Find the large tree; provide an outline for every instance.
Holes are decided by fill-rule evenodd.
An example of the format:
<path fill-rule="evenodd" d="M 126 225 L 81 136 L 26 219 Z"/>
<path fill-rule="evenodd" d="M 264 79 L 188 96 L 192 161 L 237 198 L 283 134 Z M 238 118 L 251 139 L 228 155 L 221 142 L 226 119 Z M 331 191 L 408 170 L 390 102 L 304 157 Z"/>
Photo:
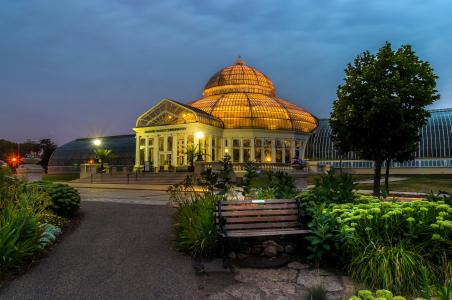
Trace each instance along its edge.
<path fill-rule="evenodd" d="M 41 139 L 39 142 L 40 149 L 41 153 L 41 160 L 40 165 L 44 168 L 46 173 L 47 173 L 48 169 L 48 164 L 51 156 L 54 151 L 56 150 L 57 146 L 51 139 Z"/>
<path fill-rule="evenodd" d="M 374 161 L 374 177 L 373 194 L 380 195 L 380 188 L 381 168 L 385 161 L 389 163 L 393 160 L 402 161 L 410 158 L 412 153 L 416 150 L 419 139 L 419 131 L 429 116 L 426 106 L 431 104 L 439 98 L 436 88 L 436 77 L 428 62 L 420 60 L 409 45 L 403 45 L 394 52 L 387 41 L 384 46 L 374 55 L 367 51 L 356 57 L 353 64 L 349 64 L 345 70 L 345 83 L 337 88 L 337 98 L 334 102 L 330 120 L 330 124 L 332 128 L 332 137 L 336 147 L 342 152 L 354 151 L 363 159 Z"/>

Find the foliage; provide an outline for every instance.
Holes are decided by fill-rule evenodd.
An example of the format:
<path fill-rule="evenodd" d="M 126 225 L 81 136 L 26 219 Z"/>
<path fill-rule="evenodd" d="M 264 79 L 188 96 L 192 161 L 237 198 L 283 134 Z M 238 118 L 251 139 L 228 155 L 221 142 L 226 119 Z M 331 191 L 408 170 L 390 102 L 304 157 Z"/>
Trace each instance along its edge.
<path fill-rule="evenodd" d="M 231 162 L 231 158 L 229 155 L 225 155 L 222 161 L 221 160 L 222 166 L 218 176 L 218 181 L 216 185 L 219 194 L 224 195 L 231 189 L 232 185 L 232 177 L 233 167 Z"/>
<path fill-rule="evenodd" d="M 62 217 L 55 214 L 51 212 L 46 212 L 48 211 L 41 213 L 38 217 L 41 223 L 45 223 L 49 224 L 62 228 L 68 223 L 68 219 Z"/>
<path fill-rule="evenodd" d="M 375 164 L 374 177 L 374 194 L 380 194 L 380 174 L 383 161 L 392 160 L 403 161 L 410 158 L 412 153 L 416 150 L 419 137 L 419 129 L 424 125 L 429 114 L 425 107 L 440 98 L 436 90 L 436 76 L 428 63 L 419 59 L 409 45 L 405 45 L 393 52 L 390 44 L 386 43 L 375 55 L 367 51 L 358 56 L 353 63 L 348 65 L 345 71 L 345 83 L 337 89 L 337 98 L 334 102 L 330 120 L 333 141 L 340 152 L 345 153 L 353 150 L 363 159 L 373 160 Z"/>
<path fill-rule="evenodd" d="M 104 164 L 110 156 L 112 154 L 112 150 L 103 148 L 99 148 L 101 149 L 95 149 L 94 152 L 96 156 L 96 158 L 100 164 L 100 166 L 98 170 L 100 172 L 104 172 L 105 170 Z"/>
<path fill-rule="evenodd" d="M 355 194 L 353 191 L 356 186 L 353 176 L 349 174 L 345 173 L 336 175 L 331 171 L 315 179 L 315 185 L 311 192 L 314 196 L 314 201 L 318 203 L 350 203 L 354 202 L 355 198 Z"/>
<path fill-rule="evenodd" d="M 404 297 L 400 296 L 393 296 L 393 294 L 391 291 L 384 289 L 379 289 L 381 290 L 377 290 L 374 294 L 372 291 L 368 290 L 359 290 L 357 294 L 357 296 L 353 296 L 348 299 L 350 300 L 401 300 L 406 300 Z"/>
<path fill-rule="evenodd" d="M 304 295 L 304 299 L 307 300 L 325 300 L 329 299 L 328 296 L 327 292 L 325 288 L 321 286 L 308 287 Z"/>
<path fill-rule="evenodd" d="M 271 187 L 259 187 L 261 188 L 256 188 L 254 191 L 254 198 L 257 199 L 275 199 L 276 197 L 276 192 L 275 188 Z"/>
<path fill-rule="evenodd" d="M 309 208 L 309 213 L 312 219 L 308 224 L 308 227 L 311 232 L 304 238 L 308 241 L 308 245 L 306 249 L 308 253 L 307 259 L 311 262 L 315 263 L 318 265 L 327 258 L 337 257 L 337 254 L 340 248 L 339 243 L 339 237 L 335 229 L 335 221 L 327 215 L 323 213 L 326 204 L 322 204 L 317 206 L 313 206 Z"/>
<path fill-rule="evenodd" d="M 190 166 L 192 167 L 194 166 L 194 162 L 199 155 L 202 155 L 202 153 L 201 149 L 198 148 L 198 145 L 190 144 L 185 148 L 184 153 L 184 155 L 187 155 L 187 160 Z"/>
<path fill-rule="evenodd" d="M 206 188 L 210 191 L 214 191 L 218 184 L 219 174 L 215 172 L 213 172 L 212 168 L 208 168 L 202 172 L 198 182 L 199 185 Z"/>
<path fill-rule="evenodd" d="M 40 225 L 40 226 L 43 231 L 40 238 L 39 237 L 39 242 L 42 249 L 43 249 L 50 244 L 54 242 L 59 234 L 61 234 L 61 229 L 58 227 L 51 224 L 50 224 L 45 223 Z"/>
<path fill-rule="evenodd" d="M 268 172 L 269 183 L 269 187 L 275 189 L 275 197 L 278 199 L 284 198 L 285 199 L 289 199 L 295 197 L 297 193 L 293 178 L 288 173 L 280 171 L 275 172 Z"/>
<path fill-rule="evenodd" d="M 247 162 L 244 167 L 246 172 L 244 176 L 244 180 L 243 184 L 244 192 L 245 194 L 249 194 L 251 190 L 250 191 L 251 185 L 251 181 L 258 176 L 256 168 L 256 165 L 252 162 Z"/>
<path fill-rule="evenodd" d="M 175 216 L 174 233 L 177 250 L 186 252 L 195 257 L 206 255 L 210 253 L 215 249 L 216 243 L 215 215 L 214 213 L 216 203 L 222 198 L 211 192 L 199 194 L 192 194 L 191 199 L 185 199 L 178 203 L 178 210 Z"/>
<path fill-rule="evenodd" d="M 57 146 L 51 139 L 42 139 L 39 141 L 39 145 L 41 153 L 41 160 L 39 163 L 44 169 L 47 174 L 49 160 L 53 152 L 56 150 Z"/>
<path fill-rule="evenodd" d="M 0 212 L 0 271 L 6 271 L 6 270 L 19 267 L 26 259 L 32 256 L 37 252 L 41 250 L 41 244 L 40 239 L 44 230 L 40 225 L 38 220 L 33 211 L 22 208 L 16 208 L 13 204 L 9 204 L 8 206 L 1 209 Z"/>
<path fill-rule="evenodd" d="M 353 278 L 370 286 L 388 289 L 393 289 L 395 292 L 403 294 L 412 294 L 417 292 L 422 283 L 422 266 L 430 266 L 421 253 L 422 250 L 402 242 L 396 245 L 384 245 L 373 243 L 361 247 L 359 252 L 355 252 L 348 267 L 349 273 Z"/>
<path fill-rule="evenodd" d="M 28 187 L 35 187 L 44 192 L 48 194 L 51 198 L 50 210 L 59 216 L 66 218 L 73 217 L 80 207 L 80 196 L 77 190 L 67 185 L 63 184 L 59 184 L 43 181 L 38 182 L 28 183 Z"/>

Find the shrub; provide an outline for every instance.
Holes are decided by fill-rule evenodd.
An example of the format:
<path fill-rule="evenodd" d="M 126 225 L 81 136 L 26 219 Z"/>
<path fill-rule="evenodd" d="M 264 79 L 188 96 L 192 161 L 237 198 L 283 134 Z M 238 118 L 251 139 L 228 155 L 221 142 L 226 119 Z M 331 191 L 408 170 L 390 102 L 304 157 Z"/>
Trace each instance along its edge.
<path fill-rule="evenodd" d="M 52 243 L 56 240 L 57 236 L 61 233 L 61 229 L 58 227 L 51 224 L 49 224 L 45 223 L 40 225 L 43 230 L 43 232 L 40 237 L 39 242 L 42 248 L 43 248 Z"/>
<path fill-rule="evenodd" d="M 396 296 L 394 297 L 392 292 L 388 290 L 376 290 L 375 295 L 369 290 L 359 290 L 358 292 L 358 296 L 353 296 L 348 299 L 351 300 L 406 300 L 404 297 L 400 296 Z"/>
<path fill-rule="evenodd" d="M 309 300 L 326 300 L 328 299 L 328 295 L 326 290 L 324 287 L 320 286 L 318 286 L 308 287 L 304 295 L 304 299 Z"/>
<path fill-rule="evenodd" d="M 209 254 L 215 249 L 216 243 L 216 239 L 215 216 L 214 212 L 216 203 L 221 198 L 211 193 L 205 193 L 200 195 L 193 195 L 192 199 L 183 201 L 178 203 L 179 207 L 175 217 L 174 232 L 176 247 L 179 251 L 184 251 L 195 257 Z"/>
<path fill-rule="evenodd" d="M 280 171 L 275 172 L 268 172 L 269 183 L 269 187 L 275 189 L 275 198 L 279 199 L 283 198 L 288 199 L 292 198 L 296 196 L 296 189 L 293 177 L 288 174 L 288 173 Z"/>
<path fill-rule="evenodd" d="M 46 192 L 51 198 L 51 204 L 49 207 L 51 211 L 60 216 L 65 218 L 69 218 L 73 217 L 80 207 L 80 196 L 77 190 L 67 185 L 63 184 L 59 184 L 43 181 L 39 181 L 41 182 L 30 183 L 29 186 L 35 186 L 40 190 Z"/>
<path fill-rule="evenodd" d="M 355 194 L 353 191 L 356 186 L 353 177 L 349 174 L 344 173 L 339 175 L 335 175 L 331 171 L 315 179 L 315 185 L 311 192 L 313 196 L 313 200 L 318 203 L 350 203 L 354 202 L 355 198 Z"/>
<path fill-rule="evenodd" d="M 269 187 L 261 187 L 263 188 L 259 188 L 255 189 L 254 194 L 254 198 L 257 199 L 275 199 L 276 197 L 276 192 L 275 188 Z"/>
<path fill-rule="evenodd" d="M 4 271 L 10 269 L 19 267 L 25 260 L 41 250 L 41 244 L 40 239 L 44 230 L 40 225 L 38 220 L 32 211 L 28 209 L 14 207 L 11 204 L 1 210 L 0 211 L 0 270 Z"/>
<path fill-rule="evenodd" d="M 51 224 L 60 228 L 64 227 L 67 224 L 68 220 L 53 213 L 49 212 L 43 212 L 38 216 L 41 223 L 44 223 Z"/>
<path fill-rule="evenodd" d="M 353 278 L 361 282 L 367 283 L 369 286 L 387 289 L 393 289 L 395 292 L 403 294 L 415 294 L 422 285 L 422 266 L 428 266 L 429 264 L 420 253 L 420 250 L 402 243 L 395 245 L 382 245 L 371 243 L 365 247 L 359 252 L 355 252 L 348 267 L 349 273 Z"/>

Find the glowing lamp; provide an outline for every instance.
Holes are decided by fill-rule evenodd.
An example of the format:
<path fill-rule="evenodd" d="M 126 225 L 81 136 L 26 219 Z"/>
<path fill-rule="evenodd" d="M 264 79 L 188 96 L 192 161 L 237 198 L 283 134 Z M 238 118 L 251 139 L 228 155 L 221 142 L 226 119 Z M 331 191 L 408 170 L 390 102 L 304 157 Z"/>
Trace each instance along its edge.
<path fill-rule="evenodd" d="M 198 132 L 196 132 L 195 137 L 198 139 L 203 139 L 204 137 L 204 133 L 200 131 Z"/>
<path fill-rule="evenodd" d="M 95 139 L 94 139 L 92 143 L 93 143 L 94 146 L 100 146 L 102 143 L 101 139 L 97 138 Z"/>
<path fill-rule="evenodd" d="M 271 162 L 271 157 L 266 157 L 266 161 L 269 162 Z"/>
<path fill-rule="evenodd" d="M 228 153 L 229 151 L 226 147 L 225 149 L 225 153 Z"/>

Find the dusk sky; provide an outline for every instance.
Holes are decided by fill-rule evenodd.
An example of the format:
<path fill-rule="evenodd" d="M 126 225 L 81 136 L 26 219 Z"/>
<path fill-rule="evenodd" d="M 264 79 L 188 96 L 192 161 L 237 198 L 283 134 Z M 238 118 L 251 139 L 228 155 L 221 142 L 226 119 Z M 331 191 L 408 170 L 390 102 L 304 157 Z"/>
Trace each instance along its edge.
<path fill-rule="evenodd" d="M 387 0 L 383 1 L 343 0 L 282 1 L 250 0 L 243 1 L 122 0 L 0 0 L 0 138 L 18 141 L 51 137 L 59 144 L 81 137 L 132 133 L 135 119 L 163 97 L 185 102 L 200 98 L 205 82 L 222 67 L 233 64 L 238 54 L 250 65 L 258 68 L 274 82 L 278 95 L 299 105 L 320 118 L 328 117 L 338 84 L 343 80 L 345 66 L 358 54 L 367 49 L 374 52 L 387 40 L 397 47 L 403 44 L 411 44 L 421 59 L 429 61 L 439 77 L 437 86 L 442 98 L 432 108 L 452 107 L 452 0 L 430 1 Z"/>

